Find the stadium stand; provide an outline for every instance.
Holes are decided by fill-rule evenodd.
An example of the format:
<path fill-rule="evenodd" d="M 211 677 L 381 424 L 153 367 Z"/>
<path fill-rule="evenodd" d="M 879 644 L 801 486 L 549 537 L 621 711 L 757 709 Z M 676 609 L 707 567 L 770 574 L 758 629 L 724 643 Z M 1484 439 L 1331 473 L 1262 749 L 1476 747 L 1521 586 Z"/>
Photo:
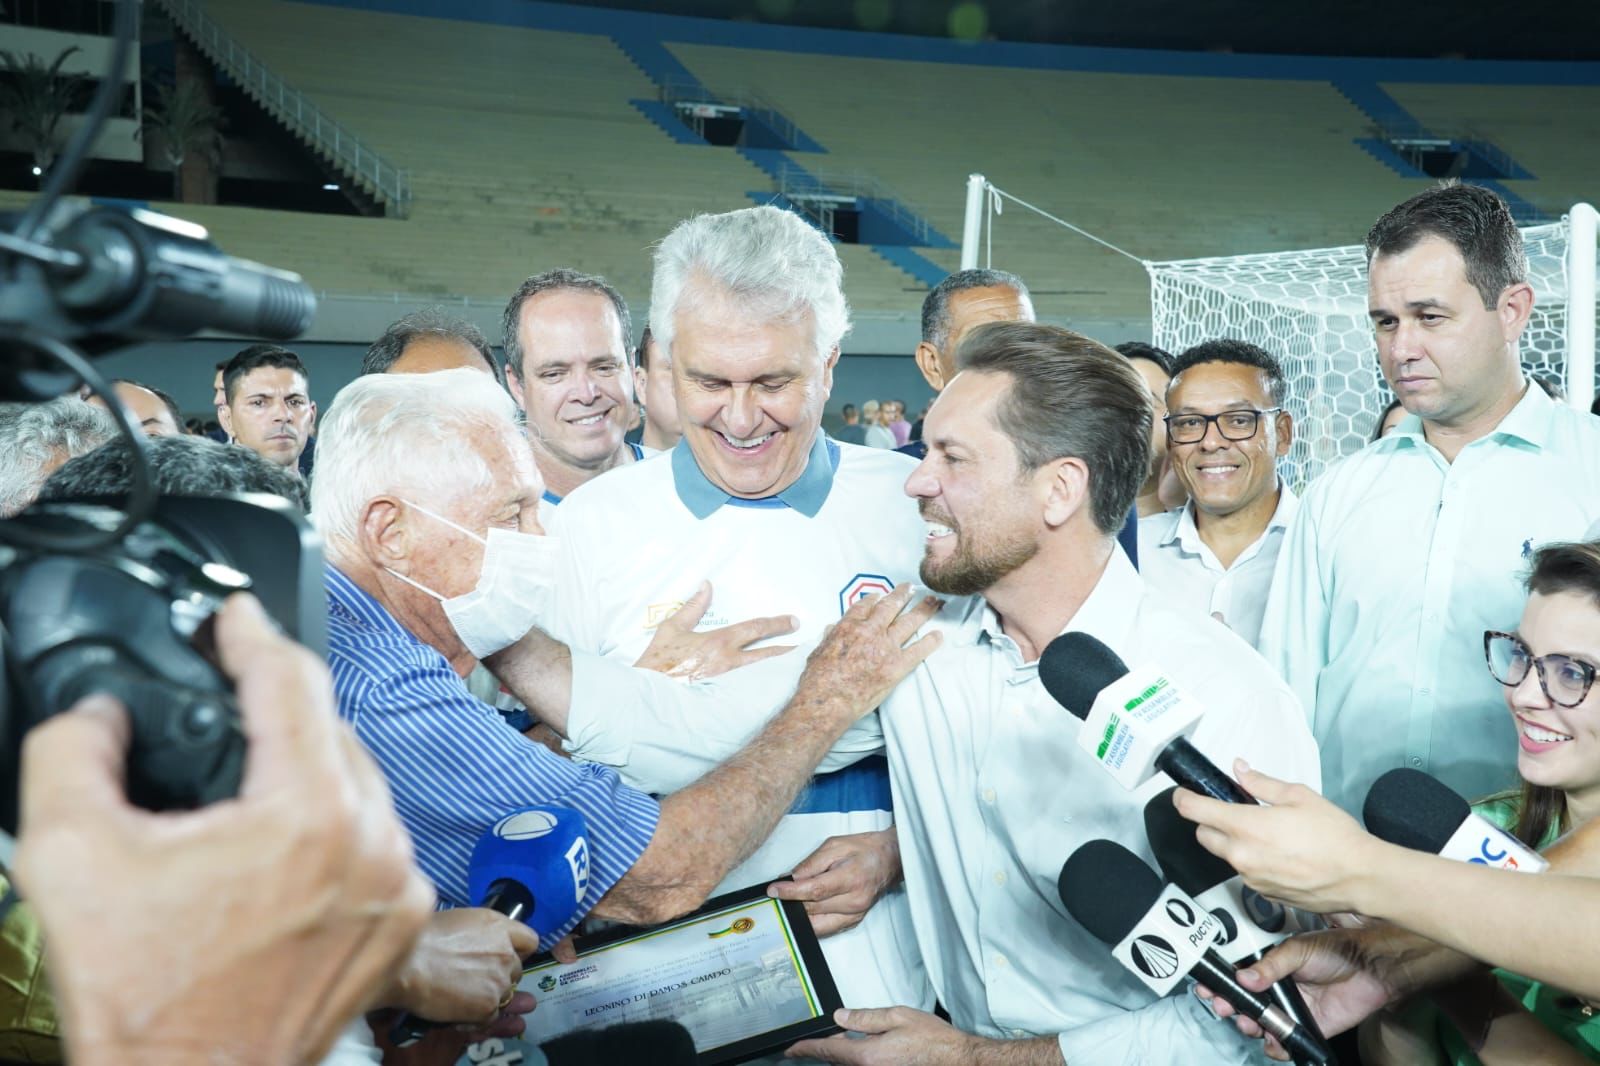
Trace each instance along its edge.
<path fill-rule="evenodd" d="M 773 157 L 702 145 L 646 115 L 664 64 L 729 97 L 756 94 L 795 124 L 801 144 L 824 151 L 788 153 L 794 163 L 821 172 L 862 172 L 894 192 L 945 236 L 960 238 L 965 175 L 982 170 L 997 184 L 1143 258 L 1160 260 L 1348 244 L 1384 209 L 1422 186 L 1353 144 L 1372 133 L 1372 117 L 1349 86 L 1365 84 L 1433 128 L 1471 128 L 1501 145 L 1539 180 L 1506 183 L 1555 210 L 1581 197 L 1600 158 L 1600 140 L 1579 135 L 1594 125 L 1600 89 L 1577 85 L 1459 85 L 1465 73 L 1489 66 L 1409 61 L 1403 83 L 1377 77 L 1390 67 L 1374 60 L 1346 78 L 1335 60 L 1290 62 L 1282 57 L 1214 56 L 1170 62 L 1175 53 L 1123 53 L 1102 62 L 1085 49 L 924 41 L 827 31 L 798 31 L 535 3 L 458 8 L 425 0 L 203 0 L 221 28 L 394 163 L 409 170 L 414 199 L 407 219 L 308 215 L 231 207 L 179 207 L 235 253 L 295 268 L 324 292 L 468 297 L 492 305 L 530 272 L 564 262 L 608 275 L 635 303 L 647 299 L 649 246 L 687 213 L 730 209 L 773 194 Z M 1149 313 L 1147 277 L 1137 264 L 1014 207 L 994 226 L 995 263 L 1027 276 L 1043 316 L 1066 322 L 1144 321 Z M 896 266 L 865 246 L 842 246 L 852 303 L 864 316 L 913 314 L 927 275 L 956 267 L 956 248 L 904 248 Z"/>

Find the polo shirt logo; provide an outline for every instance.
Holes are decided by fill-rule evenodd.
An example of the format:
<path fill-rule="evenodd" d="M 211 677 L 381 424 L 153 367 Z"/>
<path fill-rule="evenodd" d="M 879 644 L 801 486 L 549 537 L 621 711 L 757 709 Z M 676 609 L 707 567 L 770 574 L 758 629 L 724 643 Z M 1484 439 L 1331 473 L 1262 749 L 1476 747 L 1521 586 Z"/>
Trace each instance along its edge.
<path fill-rule="evenodd" d="M 855 603 L 866 596 L 874 594 L 886 594 L 892 591 L 894 583 L 884 575 L 857 573 L 840 591 L 840 611 L 842 615 Z"/>

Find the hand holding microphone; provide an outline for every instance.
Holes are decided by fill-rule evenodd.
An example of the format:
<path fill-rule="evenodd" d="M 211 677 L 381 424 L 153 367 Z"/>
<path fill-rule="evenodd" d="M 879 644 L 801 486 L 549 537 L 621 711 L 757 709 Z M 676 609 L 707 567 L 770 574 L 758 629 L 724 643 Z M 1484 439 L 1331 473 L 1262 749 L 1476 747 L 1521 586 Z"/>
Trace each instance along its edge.
<path fill-rule="evenodd" d="M 540 804 L 504 817 L 480 838 L 469 865 L 469 892 L 481 907 L 527 927 L 516 939 L 518 954 L 504 966 L 497 1009 L 509 1007 L 522 972 L 522 958 L 567 929 L 578 914 L 588 887 L 588 850 L 582 816 L 568 808 Z M 390 1036 L 397 1045 L 405 1048 L 423 1038 L 429 1032 L 455 1022 L 484 1022 L 481 998 L 465 996 L 466 988 L 456 987 L 454 994 L 442 993 L 427 1002 L 426 1015 L 420 1018 L 414 997 L 405 1001 L 413 1009 L 394 1024 Z M 448 975 L 437 969 L 420 976 L 432 986 Z M 471 1002 L 474 1013 L 464 1018 L 458 1015 Z M 471 961 L 456 956 L 450 963 L 458 967 Z M 458 943 L 471 944 L 471 937 Z"/>
<path fill-rule="evenodd" d="M 1251 1018 L 1289 1050 L 1297 1062 L 1311 1065 L 1336 1062 L 1320 1035 L 1284 1013 L 1271 999 L 1239 983 L 1235 968 L 1213 946 L 1224 928 L 1218 919 L 1177 887 L 1166 884 L 1137 856 L 1115 841 L 1093 840 L 1079 848 L 1063 865 L 1057 887 L 1066 910 L 1090 933 L 1111 946 L 1114 957 L 1158 996 L 1169 994 L 1187 976 L 1203 982 L 1242 1015 Z"/>
<path fill-rule="evenodd" d="M 1213 914 L 1223 925 L 1223 936 L 1215 943 L 1216 950 L 1229 964 L 1251 967 L 1274 946 L 1300 928 L 1293 913 L 1247 886 L 1232 867 L 1203 848 L 1196 839 L 1196 828 L 1178 813 L 1172 802 L 1173 788 L 1154 796 L 1144 809 L 1147 837 L 1164 877 Z M 1294 1022 L 1321 1036 L 1312 1014 L 1292 979 L 1286 978 L 1267 989 L 1276 1003 Z"/>

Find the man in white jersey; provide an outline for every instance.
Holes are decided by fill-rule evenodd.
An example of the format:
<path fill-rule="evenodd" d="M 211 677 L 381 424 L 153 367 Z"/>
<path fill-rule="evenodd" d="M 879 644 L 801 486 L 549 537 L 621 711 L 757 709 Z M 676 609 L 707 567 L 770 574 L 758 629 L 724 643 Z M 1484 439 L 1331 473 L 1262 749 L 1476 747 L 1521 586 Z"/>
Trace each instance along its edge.
<path fill-rule="evenodd" d="M 1471 799 L 1516 785 L 1514 736 L 1497 683 L 1482 669 L 1483 632 L 1515 629 L 1524 598 L 1519 577 L 1538 546 L 1579 537 L 1600 517 L 1600 420 L 1556 403 L 1523 375 L 1516 348 L 1534 302 L 1521 236 L 1505 204 L 1488 189 L 1447 184 L 1418 195 L 1382 216 L 1367 236 L 1368 300 L 1380 367 L 1408 414 L 1392 433 L 1336 465 L 1309 486 L 1284 541 L 1262 625 L 1259 648 L 1302 699 L 1321 749 L 1328 797 L 1353 813 L 1376 777 L 1399 765 L 1424 770 Z"/>
<path fill-rule="evenodd" d="M 1219 767 L 1239 757 L 1315 787 L 1319 776 L 1315 747 L 1294 696 L 1241 639 L 1213 620 L 1167 608 L 1117 547 L 1116 536 L 1146 474 L 1153 399 L 1125 359 L 1095 341 L 1056 327 L 1009 321 L 978 326 L 959 350 L 957 375 L 942 392 L 925 420 L 926 457 L 905 484 L 926 518 L 922 582 L 952 598 L 932 624 L 943 644 L 880 705 L 908 894 L 919 946 L 940 1001 L 954 1025 L 911 1007 L 843 1011 L 835 1019 L 853 1033 L 797 1045 L 791 1052 L 862 1066 L 1028 1066 L 1254 1062 L 1255 1049 L 1188 995 L 1158 998 L 1114 960 L 1109 949 L 1064 913 L 1057 875 L 1075 849 L 1096 838 L 1115 840 L 1151 861 L 1142 815 L 1147 801 L 1172 783 L 1161 773 L 1130 791 L 1078 746 L 1081 723 L 1052 699 L 1039 679 L 1039 654 L 1062 631 L 1081 631 L 1101 640 L 1133 668 L 1156 666 L 1206 708 L 1191 741 Z"/>
<path fill-rule="evenodd" d="M 684 221 L 658 247 L 652 293 L 651 328 L 665 360 L 670 360 L 683 440 L 661 460 L 628 466 L 583 486 L 562 504 L 561 531 L 566 559 L 559 603 L 547 629 L 577 650 L 635 663 L 661 622 L 709 581 L 715 591 L 706 627 L 757 615 L 792 614 L 801 651 L 732 673 L 715 684 L 735 693 L 720 711 L 697 714 L 626 694 L 585 692 L 578 677 L 565 732 L 573 755 L 614 766 L 633 786 L 660 793 L 680 788 L 742 743 L 787 697 L 810 649 L 853 601 L 915 577 L 922 523 L 899 489 L 914 462 L 890 451 L 838 444 L 820 430 L 848 317 L 839 258 L 826 238 L 789 211 L 760 207 Z M 875 718 L 851 731 L 770 840 L 721 885 L 727 891 L 782 877 L 830 838 L 870 834 L 831 845 L 823 862 L 843 868 L 886 871 L 873 887 L 898 878 L 887 777 Z M 902 888 L 890 888 L 857 925 L 825 937 L 822 943 L 845 1003 L 867 1006 L 904 1002 L 929 1007 L 933 1000 L 917 956 Z M 824 931 L 855 920 L 818 917 Z"/>

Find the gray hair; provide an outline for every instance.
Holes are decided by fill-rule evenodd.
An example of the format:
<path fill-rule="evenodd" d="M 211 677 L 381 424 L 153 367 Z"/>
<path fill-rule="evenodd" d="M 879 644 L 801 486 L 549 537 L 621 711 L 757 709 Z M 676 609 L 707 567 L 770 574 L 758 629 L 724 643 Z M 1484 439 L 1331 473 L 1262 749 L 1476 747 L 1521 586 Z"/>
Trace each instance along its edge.
<path fill-rule="evenodd" d="M 0 518 L 14 516 L 32 503 L 50 472 L 67 460 L 91 451 L 117 435 L 119 430 L 111 415 L 103 409 L 74 397 L 66 397 L 40 404 L 0 404 L 0 482 Z"/>
<path fill-rule="evenodd" d="M 1449 181 L 1413 197 L 1382 215 L 1366 236 L 1365 247 L 1368 266 L 1377 256 L 1404 253 L 1428 237 L 1439 237 L 1453 245 L 1464 259 L 1467 280 L 1476 288 L 1486 309 L 1494 309 L 1506 287 L 1527 281 L 1528 265 L 1522 237 L 1505 202 L 1491 190 Z"/>
<path fill-rule="evenodd" d="M 521 379 L 523 355 L 518 336 L 522 308 L 531 298 L 546 292 L 565 290 L 589 291 L 604 295 L 611 301 L 620 323 L 625 360 L 632 346 L 632 319 L 627 305 L 620 292 L 604 278 L 565 268 L 557 268 L 527 278 L 513 294 L 502 315 L 502 347 L 505 354 L 507 372 Z"/>
<path fill-rule="evenodd" d="M 817 350 L 825 358 L 850 329 L 849 307 L 843 290 L 843 267 L 829 239 L 794 213 L 769 205 L 712 215 L 697 215 L 678 224 L 656 249 L 649 323 L 663 357 L 670 359 L 675 327 L 674 318 L 686 289 L 703 284 L 728 295 L 750 315 L 772 320 L 793 321 L 811 314 Z"/>
<path fill-rule="evenodd" d="M 921 313 L 921 339 L 942 353 L 948 343 L 951 324 L 949 306 L 951 298 L 957 293 L 971 289 L 1004 287 L 1013 289 L 1022 300 L 1031 303 L 1030 291 L 1020 277 L 1007 271 L 975 268 L 958 271 L 948 276 L 929 292 L 923 303 Z"/>
<path fill-rule="evenodd" d="M 341 389 L 320 422 L 315 469 L 310 494 L 312 522 L 324 536 L 331 559 L 356 543 L 362 510 L 370 500 L 387 493 L 410 494 L 428 506 L 488 488 L 494 482 L 491 470 L 471 444 L 471 429 L 485 427 L 509 434 L 511 447 L 525 447 L 516 406 L 509 394 L 474 369 L 464 367 L 425 375 L 377 374 L 359 377 Z"/>
<path fill-rule="evenodd" d="M 1140 376 L 1123 357 L 1098 342 L 1062 328 L 1032 323 L 1004 322 L 979 325 L 962 341 L 958 362 L 964 373 L 1002 373 L 1011 377 L 1011 388 L 996 410 L 997 426 L 1011 439 L 1024 472 L 1063 457 L 1078 457 L 1087 465 L 1094 525 L 1107 536 L 1121 528 L 1150 469 L 1149 442 L 1154 414 L 1153 402 Z"/>
<path fill-rule="evenodd" d="M 449 314 L 439 307 L 431 307 L 408 314 L 391 324 L 379 338 L 370 345 L 364 356 L 360 374 L 386 373 L 400 358 L 413 341 L 426 338 L 453 339 L 467 344 L 479 353 L 497 380 L 503 383 L 503 371 L 484 333 L 474 324 Z"/>
<path fill-rule="evenodd" d="M 212 496 L 227 493 L 262 493 L 278 496 L 305 510 L 305 484 L 295 472 L 264 459 L 253 451 L 194 436 L 165 436 L 148 439 L 145 454 L 154 489 L 163 495 Z M 121 437 L 65 463 L 46 480 L 39 494 L 40 500 L 119 495 L 127 493 L 132 483 L 133 452 Z"/>

